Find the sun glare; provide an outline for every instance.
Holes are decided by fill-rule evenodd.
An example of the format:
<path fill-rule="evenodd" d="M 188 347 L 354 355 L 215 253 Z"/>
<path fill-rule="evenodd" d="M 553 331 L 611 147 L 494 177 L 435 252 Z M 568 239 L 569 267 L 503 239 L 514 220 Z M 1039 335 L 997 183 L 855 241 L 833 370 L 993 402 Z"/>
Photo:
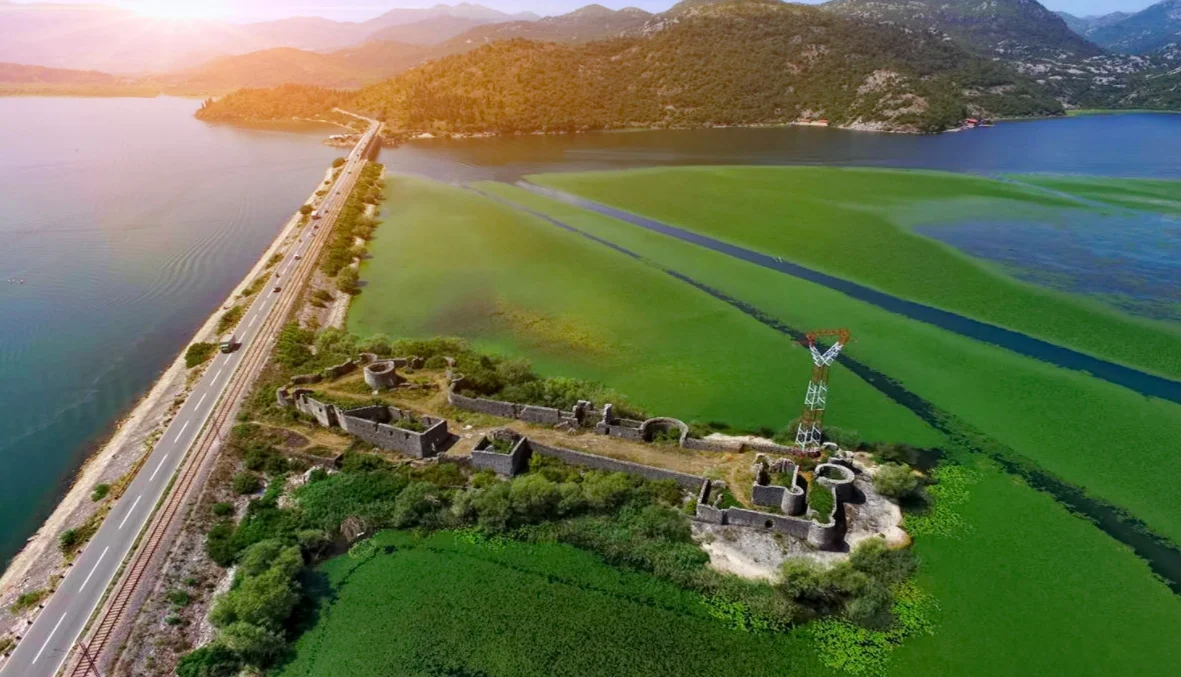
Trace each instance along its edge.
<path fill-rule="evenodd" d="M 217 8 L 215 4 L 204 0 L 144 0 L 135 4 L 134 11 L 143 15 L 155 18 L 172 20 L 213 19 Z"/>

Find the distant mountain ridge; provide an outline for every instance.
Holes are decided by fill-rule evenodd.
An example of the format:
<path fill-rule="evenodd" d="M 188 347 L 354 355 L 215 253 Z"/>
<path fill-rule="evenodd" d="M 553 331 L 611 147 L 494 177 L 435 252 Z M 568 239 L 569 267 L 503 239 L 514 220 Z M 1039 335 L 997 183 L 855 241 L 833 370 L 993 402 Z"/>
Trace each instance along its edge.
<path fill-rule="evenodd" d="M 972 55 L 937 35 L 906 34 L 902 29 L 851 20 L 812 7 L 749 0 L 704 6 L 697 1 L 648 18 L 634 36 L 572 44 L 540 43 L 517 39 L 497 42 L 425 64 L 348 97 L 345 105 L 379 116 L 400 134 L 553 132 L 638 127 L 691 127 L 744 124 L 780 124 L 801 120 L 820 120 L 855 128 L 906 131 L 936 131 L 957 124 L 967 115 L 1040 115 L 1060 113 L 1062 106 L 1006 67 Z M 283 113 L 284 90 L 241 90 L 203 108 L 198 117 L 209 120 L 245 120 Z M 305 106 L 309 94 L 300 91 L 296 100 Z M 607 16 L 598 10 L 586 14 Z"/>
<path fill-rule="evenodd" d="M 313 51 L 330 51 L 358 45 L 377 32 L 390 27 L 446 17 L 467 21 L 470 26 L 507 21 L 526 21 L 538 18 L 534 13 L 509 14 L 475 4 L 441 5 L 419 9 L 396 9 L 364 22 L 338 22 L 316 17 L 296 17 L 244 25 L 208 20 L 168 20 L 140 15 L 124 9 L 100 5 L 23 3 L 0 3 L 0 61 L 124 74 L 172 71 L 189 68 L 216 57 L 253 52 L 281 46 Z M 449 33 L 435 41 L 445 40 L 455 33 Z"/>
<path fill-rule="evenodd" d="M 1084 37 L 1088 37 L 1098 29 L 1117 23 L 1131 16 L 1132 13 L 1117 11 L 1102 15 L 1092 15 L 1081 17 L 1062 11 L 1056 11 L 1055 14 L 1062 18 L 1071 30 Z"/>
<path fill-rule="evenodd" d="M 1077 57 L 1091 57 L 1102 53 L 1101 49 L 1070 29 L 1064 20 L 1034 0 L 834 0 L 823 5 L 824 9 L 849 17 L 879 22 L 888 22 L 918 30 L 934 29 L 981 53 L 1008 59 L 1038 57 L 1054 57 L 1064 53 Z"/>
<path fill-rule="evenodd" d="M 1115 51 L 1132 54 L 1148 54 L 1162 49 L 1171 44 L 1181 44 L 1181 0 L 1164 0 L 1122 20 L 1099 27 L 1092 31 L 1089 37 L 1102 46 Z"/>

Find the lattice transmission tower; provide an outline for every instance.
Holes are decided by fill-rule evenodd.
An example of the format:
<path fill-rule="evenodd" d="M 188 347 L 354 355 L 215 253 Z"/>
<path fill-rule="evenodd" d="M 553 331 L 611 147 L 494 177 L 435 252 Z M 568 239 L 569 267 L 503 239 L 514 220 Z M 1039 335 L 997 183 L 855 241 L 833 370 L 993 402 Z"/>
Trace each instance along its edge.
<path fill-rule="evenodd" d="M 807 334 L 806 339 L 814 365 L 806 393 L 804 407 L 796 433 L 796 445 L 801 449 L 807 450 L 820 446 L 822 441 L 823 421 L 828 393 L 829 367 L 836 359 L 843 347 L 849 342 L 851 334 L 847 328 L 814 331 Z M 837 337 L 835 342 L 822 354 L 816 346 L 816 338 L 825 336 Z"/>

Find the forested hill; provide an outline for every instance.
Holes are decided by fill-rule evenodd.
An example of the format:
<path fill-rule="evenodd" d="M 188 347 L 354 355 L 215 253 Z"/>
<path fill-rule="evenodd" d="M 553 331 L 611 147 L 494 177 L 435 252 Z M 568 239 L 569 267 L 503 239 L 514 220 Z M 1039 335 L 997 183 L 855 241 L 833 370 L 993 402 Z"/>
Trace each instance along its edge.
<path fill-rule="evenodd" d="M 351 95 L 343 105 L 377 115 L 401 132 L 483 133 L 552 132 L 637 127 L 676 127 L 783 123 L 804 119 L 827 119 L 834 125 L 902 131 L 939 131 L 971 115 L 1005 116 L 1058 114 L 1060 104 L 1006 67 L 974 56 L 938 36 L 852 20 L 812 7 L 748 1 L 683 7 L 645 35 L 569 46 L 513 39 L 434 61 Z M 270 90 L 236 92 L 199 113 L 205 119 L 257 119 L 280 114 L 283 93 Z"/>

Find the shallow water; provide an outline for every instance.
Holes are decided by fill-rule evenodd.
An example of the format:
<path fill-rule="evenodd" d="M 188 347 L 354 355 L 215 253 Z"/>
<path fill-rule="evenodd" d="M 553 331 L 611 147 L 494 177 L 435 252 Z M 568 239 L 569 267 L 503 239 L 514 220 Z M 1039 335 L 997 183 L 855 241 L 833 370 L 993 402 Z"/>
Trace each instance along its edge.
<path fill-rule="evenodd" d="M 322 132 L 298 134 L 207 125 L 191 117 L 199 101 L 182 99 L 92 99 L 0 97 L 0 412 L 0 561 L 6 561 L 46 517 L 96 439 L 141 396 L 259 257 L 292 213 L 316 185 L 337 150 L 321 145 Z"/>

